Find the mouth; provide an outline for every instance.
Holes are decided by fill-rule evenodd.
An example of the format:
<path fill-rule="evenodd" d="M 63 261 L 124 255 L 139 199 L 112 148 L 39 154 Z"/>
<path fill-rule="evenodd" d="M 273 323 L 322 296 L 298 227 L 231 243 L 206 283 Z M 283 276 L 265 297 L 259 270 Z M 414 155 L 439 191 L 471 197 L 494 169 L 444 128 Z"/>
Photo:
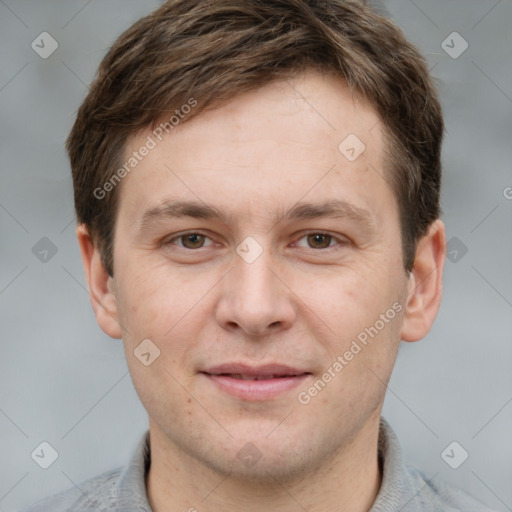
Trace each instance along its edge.
<path fill-rule="evenodd" d="M 270 399 L 286 393 L 299 385 L 312 374 L 308 371 L 279 364 L 271 364 L 257 367 L 253 367 L 241 364 L 226 364 L 206 369 L 208 370 L 199 372 L 204 376 L 220 390 L 242 400 L 249 400 L 260 401 Z"/>
<path fill-rule="evenodd" d="M 244 380 L 267 380 L 280 378 L 295 377 L 299 375 L 272 375 L 274 374 L 268 375 L 252 375 L 240 374 L 224 373 L 219 374 L 210 374 L 214 376 L 219 376 L 228 377 L 233 379 Z"/>

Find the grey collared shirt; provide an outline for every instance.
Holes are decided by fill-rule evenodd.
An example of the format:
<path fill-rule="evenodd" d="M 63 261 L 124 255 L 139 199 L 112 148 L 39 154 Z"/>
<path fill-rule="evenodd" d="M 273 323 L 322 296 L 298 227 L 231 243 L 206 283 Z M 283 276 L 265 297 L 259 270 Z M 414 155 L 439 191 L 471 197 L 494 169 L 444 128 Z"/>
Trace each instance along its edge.
<path fill-rule="evenodd" d="M 452 486 L 434 479 L 428 480 L 424 474 L 417 469 L 405 465 L 400 444 L 394 432 L 385 419 L 381 417 L 379 435 L 379 456 L 382 462 L 383 475 L 381 487 L 370 512 L 493 512 L 463 491 Z M 145 480 L 150 464 L 149 431 L 146 431 L 137 446 L 127 466 L 109 471 L 87 480 L 78 486 L 41 500 L 22 512 L 152 512 L 147 497 Z"/>

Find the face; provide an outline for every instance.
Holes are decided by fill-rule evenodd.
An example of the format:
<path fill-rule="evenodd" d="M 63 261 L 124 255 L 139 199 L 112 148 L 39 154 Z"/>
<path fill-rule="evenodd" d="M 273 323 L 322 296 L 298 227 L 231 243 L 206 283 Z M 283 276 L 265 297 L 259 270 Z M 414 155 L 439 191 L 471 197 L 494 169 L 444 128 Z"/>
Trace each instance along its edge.
<path fill-rule="evenodd" d="M 382 125 L 372 107 L 354 100 L 341 78 L 310 72 L 293 81 L 273 83 L 181 124 L 159 142 L 149 130 L 127 141 L 126 160 L 152 136 L 157 143 L 122 182 L 115 235 L 112 313 L 123 329 L 100 320 L 108 334 L 122 336 L 133 384 L 149 416 L 152 436 L 177 451 L 219 472 L 235 471 L 252 479 L 285 478 L 317 466 L 346 445 L 371 422 L 377 422 L 401 337 L 410 287 L 410 277 L 404 272 L 397 201 L 384 176 Z"/>

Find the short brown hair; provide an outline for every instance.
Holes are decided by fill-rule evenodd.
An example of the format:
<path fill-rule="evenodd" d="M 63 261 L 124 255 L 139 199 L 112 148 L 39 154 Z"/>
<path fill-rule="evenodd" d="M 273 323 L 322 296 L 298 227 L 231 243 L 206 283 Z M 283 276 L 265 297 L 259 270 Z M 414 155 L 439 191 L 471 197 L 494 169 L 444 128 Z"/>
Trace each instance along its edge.
<path fill-rule="evenodd" d="M 95 191 L 109 180 L 118 168 L 127 138 L 145 128 L 153 127 L 166 115 L 195 98 L 197 105 L 185 118 L 190 119 L 209 106 L 228 101 L 238 94 L 259 88 L 272 81 L 290 78 L 309 69 L 333 72 L 344 78 L 353 93 L 372 104 L 383 122 L 386 141 L 386 174 L 398 201 L 400 213 L 404 268 L 409 272 L 413 267 L 416 244 L 440 213 L 439 200 L 441 176 L 440 156 L 443 127 L 441 108 L 424 59 L 397 26 L 363 3 L 349 0 L 171 0 L 127 29 L 116 41 L 101 63 L 96 77 L 79 111 L 67 142 L 73 177 L 75 205 L 78 222 L 87 226 L 109 274 L 113 275 L 113 243 L 119 186 L 98 200 Z"/>

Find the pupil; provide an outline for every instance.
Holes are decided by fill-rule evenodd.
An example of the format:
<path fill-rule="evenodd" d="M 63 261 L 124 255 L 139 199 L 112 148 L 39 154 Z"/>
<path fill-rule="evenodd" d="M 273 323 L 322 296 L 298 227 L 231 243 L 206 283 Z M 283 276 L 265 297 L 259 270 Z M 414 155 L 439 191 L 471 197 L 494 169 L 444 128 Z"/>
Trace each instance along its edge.
<path fill-rule="evenodd" d="M 188 234 L 185 238 L 188 244 L 190 242 L 191 245 L 194 246 L 198 245 L 198 241 L 199 243 L 201 240 L 202 235 L 198 234 L 190 234 L 189 236 Z"/>
<path fill-rule="evenodd" d="M 313 241 L 313 245 L 318 244 L 324 247 L 328 246 L 330 241 L 330 236 L 328 235 L 316 234 L 310 236 Z M 321 243 L 323 239 L 324 243 Z M 327 240 L 327 244 L 325 243 Z"/>

